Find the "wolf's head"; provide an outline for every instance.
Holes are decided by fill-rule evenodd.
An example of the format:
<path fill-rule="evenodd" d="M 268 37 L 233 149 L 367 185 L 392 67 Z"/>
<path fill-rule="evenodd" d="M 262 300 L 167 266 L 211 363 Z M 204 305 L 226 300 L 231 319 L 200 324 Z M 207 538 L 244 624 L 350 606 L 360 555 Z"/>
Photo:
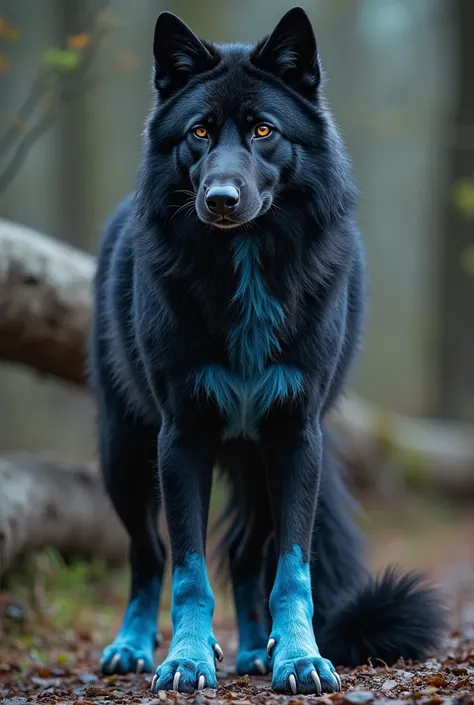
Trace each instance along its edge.
<path fill-rule="evenodd" d="M 271 211 L 306 207 L 321 221 L 341 210 L 347 195 L 346 162 L 334 125 L 320 95 L 321 70 L 314 33 L 308 17 L 302 8 L 294 8 L 285 14 L 271 34 L 255 45 L 214 45 L 197 37 L 178 17 L 166 11 L 159 15 L 155 28 L 153 80 L 157 98 L 146 131 L 146 169 L 142 170 L 141 183 L 146 189 L 148 211 L 167 219 L 179 215 L 222 229 L 242 228 Z"/>

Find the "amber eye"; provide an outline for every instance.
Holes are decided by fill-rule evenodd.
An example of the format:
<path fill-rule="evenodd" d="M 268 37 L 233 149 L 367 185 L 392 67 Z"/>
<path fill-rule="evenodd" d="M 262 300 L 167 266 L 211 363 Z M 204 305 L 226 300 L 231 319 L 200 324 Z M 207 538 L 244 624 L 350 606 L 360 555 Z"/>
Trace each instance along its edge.
<path fill-rule="evenodd" d="M 193 128 L 193 132 L 195 136 L 201 139 L 204 139 L 208 137 L 208 131 L 205 127 L 201 126 L 197 126 Z"/>
<path fill-rule="evenodd" d="M 257 125 L 254 130 L 254 136 L 260 138 L 266 137 L 270 135 L 272 131 L 271 127 L 268 125 L 263 123 L 258 125 Z"/>

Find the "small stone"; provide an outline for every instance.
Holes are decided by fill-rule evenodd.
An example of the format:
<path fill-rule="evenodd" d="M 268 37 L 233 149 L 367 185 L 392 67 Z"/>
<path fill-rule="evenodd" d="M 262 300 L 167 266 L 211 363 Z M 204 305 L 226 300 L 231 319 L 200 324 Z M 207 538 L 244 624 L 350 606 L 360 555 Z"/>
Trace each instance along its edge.
<path fill-rule="evenodd" d="M 344 701 L 351 703 L 355 705 L 362 705 L 370 702 L 375 698 L 371 692 L 362 690 L 353 690 L 346 694 L 343 694 Z"/>
<path fill-rule="evenodd" d="M 5 617 L 15 622 L 23 622 L 25 618 L 25 614 L 22 606 L 16 603 L 7 603 L 4 610 Z"/>
<path fill-rule="evenodd" d="M 396 680 L 390 679 L 386 679 L 382 685 L 381 690 L 385 692 L 390 691 L 397 687 L 398 684 Z"/>
<path fill-rule="evenodd" d="M 399 676 L 405 681 L 407 681 L 411 680 L 414 676 L 414 674 L 412 672 L 404 670 L 399 672 Z"/>

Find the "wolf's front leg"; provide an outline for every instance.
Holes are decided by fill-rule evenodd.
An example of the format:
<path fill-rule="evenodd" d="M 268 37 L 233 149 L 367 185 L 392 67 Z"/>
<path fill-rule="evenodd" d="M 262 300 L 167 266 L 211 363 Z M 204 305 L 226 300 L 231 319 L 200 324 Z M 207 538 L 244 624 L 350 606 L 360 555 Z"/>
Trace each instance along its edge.
<path fill-rule="evenodd" d="M 215 657 L 220 658 L 222 653 L 213 634 L 212 623 L 214 608 L 214 598 L 208 579 L 205 556 L 205 543 L 213 465 L 216 453 L 216 439 L 182 431 L 175 426 L 165 424 L 160 433 L 158 447 L 160 477 L 172 555 L 172 615 L 173 635 L 167 658 L 157 669 L 152 682 L 152 690 L 173 690 L 189 692 L 207 687 L 217 687 Z"/>
<path fill-rule="evenodd" d="M 317 503 L 322 455 L 322 435 L 320 425 L 316 422 L 301 429 L 275 433 L 269 427 L 264 437 L 264 449 L 267 465 L 270 495 L 274 513 L 279 554 L 276 576 L 269 603 L 272 620 L 272 629 L 267 648 L 272 657 L 273 671 L 272 688 L 277 691 L 291 693 L 311 693 L 332 692 L 340 690 L 340 680 L 331 662 L 323 658 L 319 651 L 312 625 L 313 607 L 309 557 L 310 545 Z"/>

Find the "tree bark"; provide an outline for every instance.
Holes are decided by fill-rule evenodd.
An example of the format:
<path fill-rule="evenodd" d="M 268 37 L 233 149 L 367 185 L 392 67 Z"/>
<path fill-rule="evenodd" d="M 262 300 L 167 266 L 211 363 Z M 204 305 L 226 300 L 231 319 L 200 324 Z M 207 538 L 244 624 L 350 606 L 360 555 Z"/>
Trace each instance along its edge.
<path fill-rule="evenodd" d="M 34 369 L 80 385 L 85 383 L 85 348 L 90 315 L 91 283 L 95 268 L 94 258 L 19 225 L 0 219 L 0 359 L 24 363 Z M 341 400 L 338 410 L 332 416 L 332 424 L 344 441 L 346 458 L 356 481 L 371 487 L 394 477 L 398 483 L 413 484 L 459 497 L 474 494 L 474 431 L 471 426 L 442 420 L 415 419 L 397 414 L 371 404 L 351 394 Z"/>
<path fill-rule="evenodd" d="M 94 470 L 74 467 L 56 458 L 43 454 L 14 453 L 0 457 L 0 576 L 4 575 L 22 555 L 43 547 L 54 547 L 66 556 L 102 557 L 111 565 L 122 563 L 127 553 L 128 539 L 105 493 L 100 480 Z"/>

